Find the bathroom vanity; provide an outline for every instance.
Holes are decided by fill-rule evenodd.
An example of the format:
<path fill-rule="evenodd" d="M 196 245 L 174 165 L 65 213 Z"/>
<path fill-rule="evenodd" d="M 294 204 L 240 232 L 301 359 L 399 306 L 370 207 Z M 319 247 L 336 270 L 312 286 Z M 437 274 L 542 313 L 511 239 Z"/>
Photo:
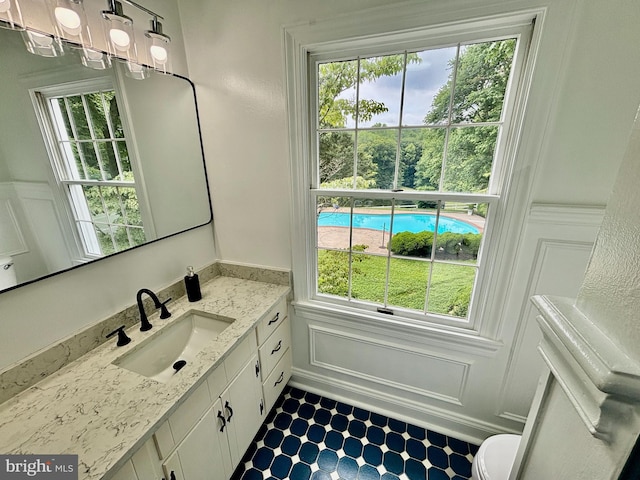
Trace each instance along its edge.
<path fill-rule="evenodd" d="M 127 345 L 118 347 L 114 338 L 9 400 L 0 406 L 0 452 L 8 454 L 77 454 L 79 459 L 79 479 L 189 479 L 206 478 L 228 479 L 291 375 L 290 328 L 287 312 L 288 286 L 230 277 L 219 276 L 202 285 L 202 300 L 190 303 L 185 296 L 170 303 L 171 318 L 162 321 L 156 312 L 148 317 L 154 327 L 150 331 L 140 332 L 138 323 L 126 330 L 132 341 Z M 125 362 L 153 344 L 157 346 L 170 337 L 178 324 L 195 315 L 225 320 L 228 324 L 215 337 L 199 348 L 184 366 L 171 375 L 157 377 Z"/>

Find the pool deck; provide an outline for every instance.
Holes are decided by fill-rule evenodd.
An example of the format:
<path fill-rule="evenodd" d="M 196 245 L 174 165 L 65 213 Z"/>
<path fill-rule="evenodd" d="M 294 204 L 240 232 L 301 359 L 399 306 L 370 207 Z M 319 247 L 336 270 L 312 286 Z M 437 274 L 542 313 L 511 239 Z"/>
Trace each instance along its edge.
<path fill-rule="evenodd" d="M 389 241 L 389 231 L 383 232 L 378 230 L 359 228 L 353 228 L 353 245 L 363 244 L 368 246 L 366 253 L 387 254 L 387 250 L 386 245 Z M 318 248 L 330 248 L 347 249 L 349 245 L 349 227 L 323 226 L 318 227 Z M 484 230 L 485 218 L 477 215 L 470 215 L 460 212 L 441 212 L 441 216 L 453 218 L 470 224 L 477 228 L 481 234 Z M 381 214 L 380 210 L 370 209 L 358 209 L 357 213 L 362 213 Z M 410 214 L 418 213 L 414 210 L 395 211 L 397 215 Z M 332 209 L 329 211 L 348 213 L 350 209 L 342 208 L 337 210 Z"/>

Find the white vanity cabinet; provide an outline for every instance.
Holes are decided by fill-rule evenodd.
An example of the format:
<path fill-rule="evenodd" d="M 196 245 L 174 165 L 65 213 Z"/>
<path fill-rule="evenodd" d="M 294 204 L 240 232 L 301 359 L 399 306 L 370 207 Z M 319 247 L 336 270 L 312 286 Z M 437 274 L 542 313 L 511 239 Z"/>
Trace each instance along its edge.
<path fill-rule="evenodd" d="M 290 322 L 287 312 L 286 300 L 281 300 L 258 325 L 256 330 L 259 347 L 259 356 L 261 368 L 262 385 L 265 411 L 270 411 L 291 375 L 291 343 Z"/>
<path fill-rule="evenodd" d="M 111 480 L 143 480 L 160 479 L 164 478 L 164 474 L 160 465 L 154 439 L 150 438 L 116 474 Z"/>
<path fill-rule="evenodd" d="M 291 375 L 291 338 L 286 299 L 282 298 L 261 320 L 252 331 L 233 347 L 224 360 L 182 403 L 133 457 L 111 478 L 118 480 L 202 480 L 227 480 L 232 474 Z"/>
<path fill-rule="evenodd" d="M 225 432 L 218 427 L 220 422 L 217 416 L 222 413 L 221 401 L 219 398 L 193 428 L 170 456 L 163 462 L 164 478 L 168 480 L 177 479 L 200 479 L 225 480 L 229 478 L 232 472 L 229 456 L 228 440 Z"/>
<path fill-rule="evenodd" d="M 208 405 L 203 416 L 197 422 L 184 426 L 185 416 L 201 410 L 196 404 L 184 405 L 165 423 L 169 425 L 171 437 L 167 437 L 167 433 L 162 426 L 154 436 L 161 456 L 166 458 L 161 462 L 166 480 L 228 479 L 252 440 L 256 432 L 264 419 L 264 405 L 262 395 L 258 360 L 253 338 L 249 336 L 248 343 L 239 345 L 239 350 L 234 350 L 224 365 L 213 372 L 205 383 L 194 392 L 187 402 L 201 394 L 200 390 L 207 392 Z M 252 355 L 237 373 L 235 364 L 246 352 L 245 346 L 253 349 Z M 176 437 L 176 429 L 181 431 L 192 426 L 183 437 Z M 226 386 L 224 381 L 231 373 L 233 379 Z M 181 410 L 187 405 L 186 414 Z M 173 452 L 166 457 L 167 451 Z"/>

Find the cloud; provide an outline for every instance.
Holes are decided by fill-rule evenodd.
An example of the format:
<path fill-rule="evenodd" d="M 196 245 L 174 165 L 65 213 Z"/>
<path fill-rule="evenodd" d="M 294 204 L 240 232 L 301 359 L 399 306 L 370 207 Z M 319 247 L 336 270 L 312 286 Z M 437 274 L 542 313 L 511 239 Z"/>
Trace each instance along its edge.
<path fill-rule="evenodd" d="M 424 118 L 430 109 L 434 98 L 442 87 L 447 83 L 451 70 L 450 65 L 456 57 L 456 46 L 417 52 L 420 62 L 407 65 L 405 84 L 402 125 L 422 125 Z M 400 121 L 400 100 L 402 89 L 402 72 L 395 75 L 379 77 L 373 81 L 363 82 L 360 86 L 359 96 L 363 99 L 373 100 L 384 103 L 388 111 L 374 116 L 370 122 L 360 122 L 359 126 L 366 127 L 379 123 L 389 126 L 398 126 Z M 355 99 L 355 88 L 340 94 L 341 98 Z M 355 124 L 352 118 L 347 121 L 347 127 L 353 128 Z"/>

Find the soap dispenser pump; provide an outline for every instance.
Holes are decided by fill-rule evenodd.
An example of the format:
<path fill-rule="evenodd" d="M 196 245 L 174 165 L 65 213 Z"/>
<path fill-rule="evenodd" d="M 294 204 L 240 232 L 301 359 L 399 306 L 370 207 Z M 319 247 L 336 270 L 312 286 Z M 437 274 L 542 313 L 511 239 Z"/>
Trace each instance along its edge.
<path fill-rule="evenodd" d="M 187 274 L 184 278 L 187 296 L 189 301 L 192 302 L 198 301 L 202 298 L 199 280 L 198 275 L 194 273 L 194 270 L 192 266 L 187 266 Z"/>

